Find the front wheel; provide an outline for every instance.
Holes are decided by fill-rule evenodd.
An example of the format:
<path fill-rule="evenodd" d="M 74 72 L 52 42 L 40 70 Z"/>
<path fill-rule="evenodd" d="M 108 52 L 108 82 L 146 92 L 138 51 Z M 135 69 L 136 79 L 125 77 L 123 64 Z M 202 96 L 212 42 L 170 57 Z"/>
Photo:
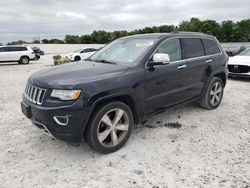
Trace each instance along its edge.
<path fill-rule="evenodd" d="M 130 109 L 125 103 L 115 101 L 104 105 L 100 108 L 94 113 L 89 125 L 85 134 L 85 138 L 87 142 L 92 148 L 101 153 L 105 153 L 105 154 L 114 152 L 118 150 L 125 144 L 129 137 L 133 126 L 133 115 Z"/>
<path fill-rule="evenodd" d="M 204 108 L 211 110 L 217 108 L 220 104 L 223 96 L 224 86 L 222 79 L 218 77 L 213 77 L 210 82 L 206 92 L 203 97 L 200 103 L 200 105 Z"/>
<path fill-rule="evenodd" d="M 74 59 L 74 61 L 80 61 L 82 59 L 78 56 L 77 55 Z"/>

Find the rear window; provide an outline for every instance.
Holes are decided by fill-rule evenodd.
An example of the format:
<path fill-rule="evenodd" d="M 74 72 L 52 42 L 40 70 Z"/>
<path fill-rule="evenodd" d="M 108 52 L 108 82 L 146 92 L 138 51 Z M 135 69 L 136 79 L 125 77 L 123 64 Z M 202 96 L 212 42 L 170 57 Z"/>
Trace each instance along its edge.
<path fill-rule="evenodd" d="M 187 59 L 188 58 L 192 58 L 204 56 L 205 54 L 203 45 L 200 39 L 196 38 L 185 38 L 183 39 L 185 51 Z"/>
<path fill-rule="evenodd" d="M 217 54 L 221 52 L 217 44 L 212 40 L 206 39 L 202 39 L 205 49 L 205 51 L 206 55 L 210 55 Z"/>

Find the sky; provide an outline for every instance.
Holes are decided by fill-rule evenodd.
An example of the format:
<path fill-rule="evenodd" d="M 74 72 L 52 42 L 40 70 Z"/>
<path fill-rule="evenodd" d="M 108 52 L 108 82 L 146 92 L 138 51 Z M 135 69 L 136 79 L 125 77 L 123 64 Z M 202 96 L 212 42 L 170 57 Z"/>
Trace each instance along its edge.
<path fill-rule="evenodd" d="M 38 37 L 42 38 L 58 38 L 63 39 L 66 34 L 74 34 L 78 35 L 89 34 L 94 30 L 104 30 L 108 31 L 119 30 L 126 30 L 130 31 L 148 26 L 157 26 L 165 24 L 171 24 L 178 25 L 181 21 L 196 17 L 202 19 L 213 19 L 219 22 L 226 20 L 230 20 L 237 21 L 250 18 L 250 0 L 164 0 L 70 0 L 0 0 L 0 43 L 5 43 L 14 40 L 20 39 L 30 41 Z"/>

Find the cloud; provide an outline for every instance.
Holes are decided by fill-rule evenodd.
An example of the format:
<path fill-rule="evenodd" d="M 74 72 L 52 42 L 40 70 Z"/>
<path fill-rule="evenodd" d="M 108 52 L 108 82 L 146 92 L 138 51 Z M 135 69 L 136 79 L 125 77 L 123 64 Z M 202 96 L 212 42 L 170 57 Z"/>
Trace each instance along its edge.
<path fill-rule="evenodd" d="M 84 19 L 85 21 L 86 17 L 84 14 L 80 13 L 71 12 L 65 11 L 66 12 L 62 11 L 61 12 L 57 12 L 56 15 L 58 17 L 66 18 L 67 20 L 67 18 L 76 19 Z"/>
<path fill-rule="evenodd" d="M 43 37 L 62 37 L 66 34 L 83 34 L 90 33 L 94 30 L 132 30 L 147 26 L 151 26 L 165 24 L 179 24 L 181 21 L 190 19 L 192 17 L 197 17 L 203 19 L 214 19 L 218 21 L 227 20 L 232 20 L 237 21 L 243 19 L 250 18 L 250 13 L 249 8 L 250 4 L 249 0 L 188 0 L 183 1 L 169 0 L 125 0 L 121 1 L 115 0 L 77 0 L 71 1 L 65 0 L 55 1 L 45 0 L 41 1 L 33 0 L 0 0 L 0 42 L 4 42 L 11 39 L 15 40 L 19 37 L 21 39 L 31 39 L 39 34 Z"/>

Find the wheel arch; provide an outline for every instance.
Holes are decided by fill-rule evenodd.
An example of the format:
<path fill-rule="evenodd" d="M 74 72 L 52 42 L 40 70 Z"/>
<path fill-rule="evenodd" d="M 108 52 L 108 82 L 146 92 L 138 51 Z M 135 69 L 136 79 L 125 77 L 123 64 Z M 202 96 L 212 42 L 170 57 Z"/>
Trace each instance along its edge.
<path fill-rule="evenodd" d="M 27 57 L 30 61 L 30 57 L 27 55 L 22 55 L 19 60 L 20 60 L 25 57 Z"/>
<path fill-rule="evenodd" d="M 208 82 L 206 83 L 202 94 L 201 97 L 205 96 L 203 95 L 205 94 L 210 82 L 213 77 L 218 77 L 222 79 L 224 86 L 225 87 L 227 80 L 227 75 L 225 71 L 226 70 L 220 70 L 216 71 L 212 73 L 211 74 L 209 77 L 210 78 L 206 81 Z"/>
<path fill-rule="evenodd" d="M 213 75 L 215 76 L 212 77 L 218 77 L 222 79 L 224 86 L 225 87 L 227 80 L 227 76 L 225 72 L 219 72 Z"/>
<path fill-rule="evenodd" d="M 85 124 L 83 132 L 84 133 L 90 122 L 95 112 L 95 111 L 99 110 L 102 106 L 110 102 L 115 101 L 119 101 L 125 103 L 131 110 L 133 115 L 133 119 L 134 123 L 138 124 L 141 120 L 141 118 L 139 108 L 136 102 L 135 101 L 134 97 L 126 93 L 123 94 L 118 94 L 104 97 L 97 100 L 92 104 L 88 114 L 89 114 L 85 122 Z"/>
<path fill-rule="evenodd" d="M 75 61 L 77 57 L 78 58 L 81 60 L 82 59 L 80 55 L 75 55 L 74 58 Z"/>

